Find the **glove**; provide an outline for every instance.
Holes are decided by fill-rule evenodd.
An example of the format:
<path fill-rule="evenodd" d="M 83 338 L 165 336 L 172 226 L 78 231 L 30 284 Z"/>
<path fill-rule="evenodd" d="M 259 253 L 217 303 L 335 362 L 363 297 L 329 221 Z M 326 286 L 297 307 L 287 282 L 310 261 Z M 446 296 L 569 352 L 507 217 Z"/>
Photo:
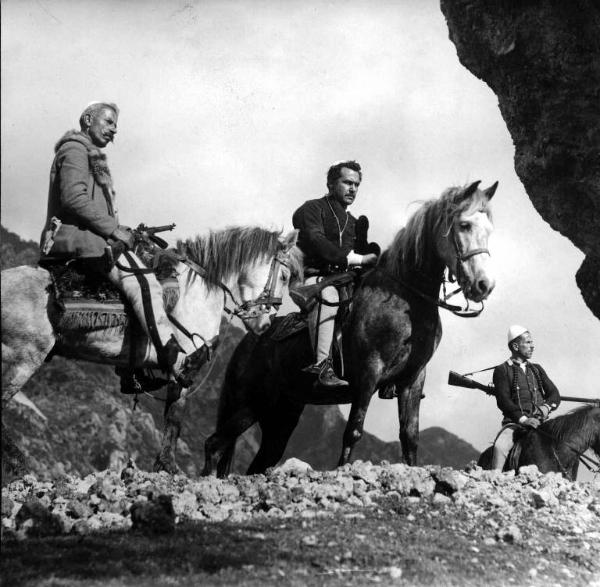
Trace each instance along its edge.
<path fill-rule="evenodd" d="M 361 262 L 362 265 L 374 265 L 377 261 L 377 255 L 373 253 L 364 254 Z"/>
<path fill-rule="evenodd" d="M 111 235 L 111 238 L 124 244 L 126 248 L 125 250 L 132 249 L 134 246 L 134 233 L 130 227 L 124 226 L 119 225 L 113 232 Z"/>
<path fill-rule="evenodd" d="M 551 410 L 550 406 L 546 405 L 548 404 L 544 404 L 539 407 L 539 411 L 541 412 L 542 416 L 542 420 L 546 420 L 548 417 Z"/>
<path fill-rule="evenodd" d="M 523 423 L 523 426 L 529 427 L 535 429 L 540 425 L 540 420 L 536 418 L 530 417 L 531 418 L 527 418 Z"/>

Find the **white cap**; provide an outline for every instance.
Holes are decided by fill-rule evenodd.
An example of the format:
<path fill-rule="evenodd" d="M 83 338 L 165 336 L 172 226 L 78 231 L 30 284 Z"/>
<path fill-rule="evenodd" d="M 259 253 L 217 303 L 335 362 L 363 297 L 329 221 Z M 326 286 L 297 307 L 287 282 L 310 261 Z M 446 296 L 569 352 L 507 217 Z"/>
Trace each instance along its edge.
<path fill-rule="evenodd" d="M 508 338 L 508 344 L 514 340 L 523 334 L 529 332 L 528 328 L 518 325 L 513 325 L 509 327 L 507 338 Z"/>

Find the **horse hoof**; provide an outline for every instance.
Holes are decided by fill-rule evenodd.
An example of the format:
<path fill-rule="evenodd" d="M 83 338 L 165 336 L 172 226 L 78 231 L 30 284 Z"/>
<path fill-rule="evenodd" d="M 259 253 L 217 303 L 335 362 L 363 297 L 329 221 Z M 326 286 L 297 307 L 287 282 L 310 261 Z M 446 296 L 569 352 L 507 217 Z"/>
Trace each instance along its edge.
<path fill-rule="evenodd" d="M 172 461 L 162 459 L 161 457 L 157 457 L 157 459 L 155 460 L 153 468 L 154 472 L 167 472 L 168 474 L 173 475 L 182 473 L 181 469 Z"/>

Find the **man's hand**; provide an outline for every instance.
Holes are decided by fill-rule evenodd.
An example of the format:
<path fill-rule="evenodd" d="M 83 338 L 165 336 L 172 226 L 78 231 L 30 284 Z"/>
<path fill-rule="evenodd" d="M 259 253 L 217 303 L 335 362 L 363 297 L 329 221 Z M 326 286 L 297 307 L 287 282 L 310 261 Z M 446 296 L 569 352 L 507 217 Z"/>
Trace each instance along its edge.
<path fill-rule="evenodd" d="M 550 406 L 546 405 L 548 404 L 543 404 L 543 405 L 539 407 L 539 409 L 542 415 L 542 419 L 545 420 L 547 419 L 551 410 Z"/>
<path fill-rule="evenodd" d="M 111 235 L 111 238 L 124 244 L 127 250 L 133 248 L 134 244 L 134 234 L 131 228 L 126 226 L 119 225 L 113 232 Z"/>
<path fill-rule="evenodd" d="M 361 265 L 373 265 L 377 262 L 378 256 L 373 253 L 364 254 L 361 263 Z"/>
<path fill-rule="evenodd" d="M 523 422 L 523 426 L 529 427 L 534 429 L 538 428 L 540 424 L 540 420 L 536 418 L 531 417 L 527 419 Z"/>

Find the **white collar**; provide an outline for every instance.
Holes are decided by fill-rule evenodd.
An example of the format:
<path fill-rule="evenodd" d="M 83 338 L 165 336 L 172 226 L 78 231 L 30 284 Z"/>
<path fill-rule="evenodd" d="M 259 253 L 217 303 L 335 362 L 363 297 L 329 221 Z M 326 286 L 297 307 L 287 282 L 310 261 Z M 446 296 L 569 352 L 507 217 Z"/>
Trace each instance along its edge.
<path fill-rule="evenodd" d="M 521 363 L 518 363 L 512 360 L 514 359 L 510 358 L 507 361 L 507 363 L 511 366 L 515 365 L 519 366 L 524 372 L 526 370 L 528 363 L 528 361 L 526 360 Z"/>

